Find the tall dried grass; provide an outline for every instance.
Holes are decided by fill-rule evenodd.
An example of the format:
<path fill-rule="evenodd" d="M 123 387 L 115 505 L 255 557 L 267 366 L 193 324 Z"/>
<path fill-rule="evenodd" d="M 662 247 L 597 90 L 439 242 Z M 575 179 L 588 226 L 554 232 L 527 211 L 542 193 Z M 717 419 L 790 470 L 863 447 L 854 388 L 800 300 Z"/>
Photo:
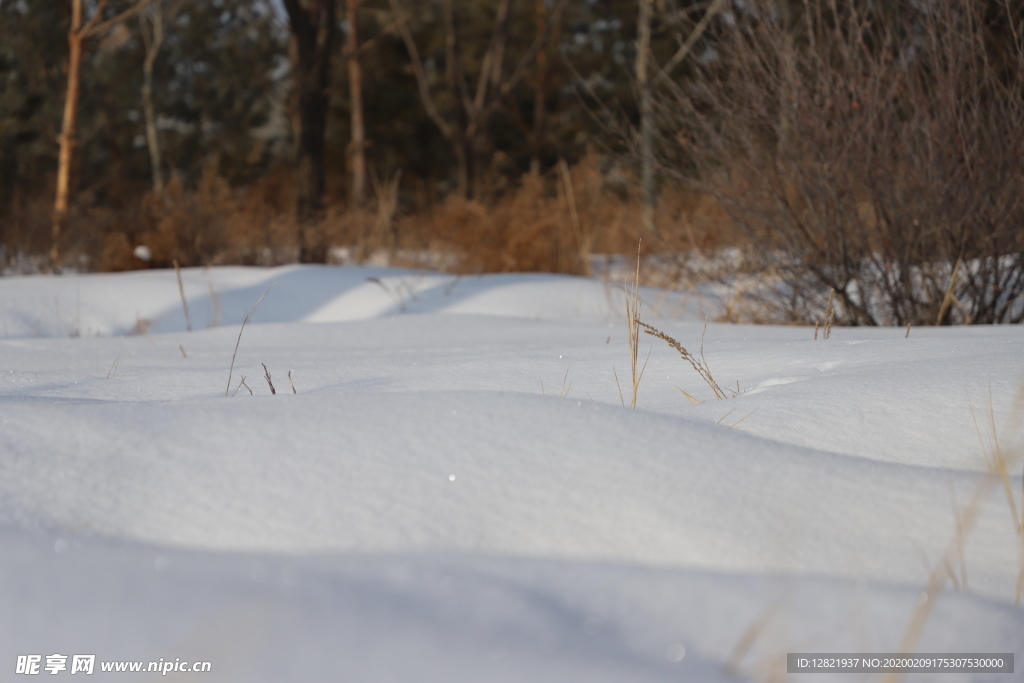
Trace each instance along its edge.
<path fill-rule="evenodd" d="M 648 324 L 638 321 L 637 324 L 644 329 L 645 333 L 663 340 L 679 353 L 682 358 L 688 362 L 712 390 L 717 400 L 725 400 L 727 396 L 712 375 L 703 352 L 704 335 L 702 335 L 699 357 L 690 352 L 672 337 Z M 687 398 L 693 401 L 693 397 L 683 391 Z"/>
<path fill-rule="evenodd" d="M 1013 470 L 1018 466 L 1024 467 L 1024 444 L 1018 442 L 1007 445 L 1006 439 L 1001 439 L 996 427 L 990 386 L 988 401 L 987 441 L 984 436 L 973 407 L 969 402 L 970 412 L 975 425 L 980 447 L 989 475 L 989 480 L 994 481 L 1003 491 L 1014 529 L 1017 546 L 1018 574 L 1015 589 L 1015 603 L 1020 604 L 1024 599 L 1024 469 L 1021 470 L 1022 483 L 1021 488 L 1021 499 L 1017 500 L 1013 479 Z M 1024 414 L 1024 384 L 1017 392 L 1012 413 L 1017 419 L 1015 424 L 1020 425 Z M 1024 434 L 1018 432 L 1007 435 L 1011 441 L 1024 439 Z"/>
<path fill-rule="evenodd" d="M 309 244 L 328 245 L 327 253 L 344 254 L 343 261 L 387 263 L 445 269 L 458 273 L 507 272 L 548 272 L 590 275 L 593 254 L 630 254 L 641 234 L 636 220 L 641 204 L 633 177 L 608 159 L 592 154 L 570 167 L 564 160 L 544 174 L 524 176 L 493 191 L 484 201 L 468 201 L 455 195 L 435 205 L 414 178 L 405 183 L 399 169 L 374 176 L 375 201 L 368 206 L 352 207 L 336 197 L 319 222 L 303 227 Z M 112 204 L 102 204 L 84 192 L 69 219 L 66 243 L 61 246 L 69 264 L 84 270 L 111 271 L 171 267 L 176 260 L 181 267 L 235 264 L 272 266 L 298 259 L 298 228 L 294 217 L 295 185 L 287 168 L 279 168 L 243 187 L 232 187 L 211 165 L 191 188 L 173 177 L 161 193 L 140 193 Z M 663 192 L 656 217 L 667 237 L 649 247 L 658 252 L 695 254 L 698 259 L 665 259 L 659 268 L 644 273 L 645 283 L 671 287 L 707 278 L 686 269 L 708 251 L 735 243 L 738 234 L 725 211 L 710 197 L 679 188 Z M 13 263 L 16 254 L 46 254 L 50 208 L 45 196 L 36 201 L 24 201 L 0 224 L 0 262 Z M 136 256 L 138 246 L 145 246 L 151 256 L 144 261 Z"/>
<path fill-rule="evenodd" d="M 977 522 L 984 502 L 994 487 L 1001 487 L 1005 495 L 1017 545 L 1018 571 L 1015 590 L 1015 603 L 1019 605 L 1024 597 L 1024 487 L 1019 505 L 1013 489 L 1011 468 L 1023 461 L 1024 447 L 1019 442 L 1009 448 L 1002 442 L 996 428 L 991 392 L 988 401 L 988 444 L 969 399 L 968 405 L 978 436 L 982 455 L 985 460 L 988 471 L 975 488 L 963 510 L 955 509 L 955 531 L 938 565 L 930 571 L 929 579 L 905 628 L 899 652 L 908 654 L 914 652 L 938 598 L 949 580 L 956 586 L 967 588 L 965 549 L 969 537 Z M 1024 384 L 1017 393 L 1012 413 L 1018 425 L 1024 413 Z M 904 676 L 899 673 L 889 673 L 882 679 L 884 683 L 899 683 Z M 1021 434 L 1017 432 L 1009 434 L 1010 439 L 1019 439 Z M 955 566 L 960 566 L 958 577 Z"/>
<path fill-rule="evenodd" d="M 630 407 L 635 409 L 638 391 L 647 363 L 640 365 L 639 360 L 640 329 L 643 324 L 640 320 L 640 312 L 642 304 L 639 292 L 640 266 L 640 246 L 638 242 L 637 264 L 633 282 L 626 288 L 625 309 L 627 338 L 631 371 L 631 396 Z"/>

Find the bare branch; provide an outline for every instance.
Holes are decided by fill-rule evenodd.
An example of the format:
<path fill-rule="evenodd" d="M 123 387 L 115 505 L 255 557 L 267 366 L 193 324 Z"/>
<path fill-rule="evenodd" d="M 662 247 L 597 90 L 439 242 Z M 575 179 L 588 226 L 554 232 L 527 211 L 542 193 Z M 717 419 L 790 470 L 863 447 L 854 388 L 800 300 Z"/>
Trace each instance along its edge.
<path fill-rule="evenodd" d="M 655 87 L 670 76 L 672 70 L 682 62 L 698 39 L 704 34 L 711 20 L 720 10 L 726 0 L 714 0 L 698 23 L 691 32 L 687 39 L 652 80 L 651 87 Z"/>
<path fill-rule="evenodd" d="M 407 24 L 407 17 L 398 0 L 389 0 L 393 12 L 396 16 L 396 24 L 405 44 L 410 60 L 410 64 L 416 79 L 421 99 L 429 117 L 438 127 L 446 139 L 450 141 L 454 139 L 454 133 L 448 123 L 439 113 L 430 90 L 428 81 L 422 60 Z"/>
<path fill-rule="evenodd" d="M 102 16 L 102 12 L 106 5 L 107 0 L 99 0 L 98 4 L 89 20 L 76 31 L 77 35 L 81 38 L 88 36 L 93 28 Z M 82 12 L 80 0 L 76 0 L 75 6 L 78 13 Z"/>
<path fill-rule="evenodd" d="M 396 20 L 390 23 L 379 31 L 375 36 L 362 42 L 358 47 L 357 52 L 361 56 L 371 52 L 384 37 L 394 34 L 398 28 L 398 21 Z"/>
<path fill-rule="evenodd" d="M 101 0 L 99 5 L 87 24 L 83 28 L 81 32 L 82 37 L 88 37 L 103 33 L 115 25 L 133 16 L 151 4 L 155 0 L 140 0 L 131 7 L 125 10 L 108 20 L 97 24 L 92 23 L 99 18 L 102 9 L 105 4 L 106 0 Z"/>
<path fill-rule="evenodd" d="M 462 62 L 461 49 L 456 18 L 454 10 L 453 0 L 442 0 L 442 7 L 446 29 L 446 69 L 450 87 L 461 97 L 464 110 L 467 114 L 472 111 L 472 100 L 469 93 Z"/>
<path fill-rule="evenodd" d="M 516 68 L 509 77 L 501 85 L 496 94 L 480 115 L 476 128 L 482 128 L 500 105 L 505 97 L 514 89 L 526 74 L 527 69 L 538 53 L 547 43 L 552 32 L 552 27 L 559 24 L 563 13 L 569 0 L 559 0 L 552 13 L 547 31 L 541 35 L 537 36 L 531 45 L 524 54 Z"/>
<path fill-rule="evenodd" d="M 483 109 L 489 84 L 497 85 L 497 81 L 500 77 L 501 64 L 503 60 L 505 44 L 507 36 L 508 17 L 512 0 L 501 0 L 495 20 L 495 27 L 490 44 L 483 58 L 473 104 L 473 111 L 478 112 Z"/>

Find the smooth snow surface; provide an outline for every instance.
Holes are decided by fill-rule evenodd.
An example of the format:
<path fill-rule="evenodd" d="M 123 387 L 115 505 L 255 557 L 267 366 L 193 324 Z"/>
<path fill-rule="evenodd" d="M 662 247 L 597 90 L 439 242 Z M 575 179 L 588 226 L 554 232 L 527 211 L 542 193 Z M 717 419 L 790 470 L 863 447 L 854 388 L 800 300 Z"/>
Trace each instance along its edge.
<path fill-rule="evenodd" d="M 842 330 L 815 342 L 812 328 L 707 324 L 719 306 L 712 296 L 644 289 L 643 318 L 699 352 L 731 398 L 720 402 L 676 351 L 651 336 L 641 339 L 646 366 L 635 412 L 620 405 L 629 381 L 620 284 L 566 277 L 517 275 L 469 277 L 368 268 L 192 269 L 182 271 L 192 331 L 188 332 L 174 272 L 0 279 L 0 680 L 11 678 L 19 654 L 96 654 L 97 661 L 210 660 L 211 674 L 169 673 L 175 681 L 680 681 L 776 680 L 786 652 L 898 652 L 911 616 L 931 608 L 917 652 L 1014 652 L 1024 668 L 1024 611 L 1013 603 L 1022 562 L 1006 492 L 986 472 L 994 434 L 1014 463 L 1010 482 L 1018 516 L 1023 505 L 1020 452 L 1024 406 L 1014 400 L 1024 382 L 1024 328 Z M 933 571 L 953 576 L 937 599 L 922 607 L 922 589 Z M 229 388 L 228 372 L 243 317 L 270 287 L 244 329 Z M 866 675 L 803 675 L 791 681 L 867 681 Z M 943 681 L 1005 681 L 1013 676 L 945 674 Z M 959 519 L 972 519 L 962 554 L 954 551 Z M 138 680 L 96 671 L 95 680 Z M 271 396 L 263 364 L 278 392 Z"/>

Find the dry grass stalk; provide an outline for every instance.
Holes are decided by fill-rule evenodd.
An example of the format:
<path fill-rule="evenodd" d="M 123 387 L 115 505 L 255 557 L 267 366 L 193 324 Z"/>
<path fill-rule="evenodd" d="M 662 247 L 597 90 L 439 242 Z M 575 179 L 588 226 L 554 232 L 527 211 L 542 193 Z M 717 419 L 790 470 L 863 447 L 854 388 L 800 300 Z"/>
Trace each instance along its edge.
<path fill-rule="evenodd" d="M 912 323 L 908 322 L 906 327 L 905 338 L 909 338 L 909 336 L 911 328 L 911 324 Z"/>
<path fill-rule="evenodd" d="M 591 236 L 583 232 L 572 182 L 572 176 L 567 162 L 562 157 L 559 161 L 559 169 L 569 210 L 572 233 L 577 246 L 579 262 L 579 274 L 589 277 L 592 275 L 590 264 Z"/>
<path fill-rule="evenodd" d="M 624 399 L 621 388 L 621 385 L 617 376 L 617 372 L 613 365 L 612 367 L 614 376 L 622 407 L 625 407 Z M 543 383 L 542 385 L 542 394 L 543 392 Z"/>
<path fill-rule="evenodd" d="M 292 370 L 288 370 L 288 376 L 289 382 L 293 392 L 293 394 L 297 394 L 297 392 L 296 388 L 292 379 Z"/>
<path fill-rule="evenodd" d="M 661 339 L 678 351 L 683 359 L 689 362 L 707 384 L 712 388 L 717 400 L 723 400 L 727 398 L 725 393 L 714 378 L 709 368 L 703 353 L 703 343 L 704 335 L 702 334 L 700 358 L 696 357 L 672 337 L 648 324 L 638 321 L 638 325 L 644 328 L 646 333 Z M 687 394 L 690 401 L 695 400 Z M 705 323 L 704 333 L 706 333 L 706 321 Z"/>
<path fill-rule="evenodd" d="M 271 376 L 265 364 L 261 363 L 261 364 L 265 371 L 265 378 L 269 386 L 272 395 L 276 395 L 276 391 L 274 385 L 273 385 Z"/>
<path fill-rule="evenodd" d="M 975 425 L 983 455 L 990 476 L 997 480 L 1000 484 L 1007 502 L 1015 532 L 1019 568 L 1015 591 L 1015 603 L 1019 605 L 1024 597 L 1024 471 L 1022 471 L 1022 483 L 1021 500 L 1019 506 L 1013 488 L 1011 470 L 1012 466 L 1011 459 L 1000 440 L 996 429 L 991 391 L 989 386 L 989 418 L 987 426 L 990 434 L 991 447 L 986 447 L 977 418 L 968 400 L 970 411 Z M 1017 394 L 1015 412 L 1024 412 L 1024 385 Z"/>
<path fill-rule="evenodd" d="M 186 323 L 187 331 L 192 332 L 192 327 L 186 297 L 184 291 L 180 268 L 177 260 L 175 258 L 173 265 L 175 269 L 176 277 L 185 317 Z"/>
<path fill-rule="evenodd" d="M 741 418 L 737 421 L 729 426 L 731 428 L 735 428 L 744 421 L 756 412 L 757 412 L 757 408 Z"/>
<path fill-rule="evenodd" d="M 834 300 L 835 291 L 833 287 L 830 292 L 827 304 L 826 313 L 826 320 L 824 328 L 824 339 L 829 340 L 835 315 Z"/>
<path fill-rule="evenodd" d="M 1015 597 L 1017 604 L 1020 604 L 1022 596 L 1024 593 L 1024 510 L 1022 510 L 1020 517 L 1016 520 L 1017 526 L 1019 569 Z M 1024 467 L 1022 467 L 1022 486 L 1021 488 L 1022 502 L 1024 502 Z"/>
<path fill-rule="evenodd" d="M 187 358 L 187 355 L 184 348 L 182 344 L 179 344 L 179 350 L 181 353 L 183 358 Z"/>
<path fill-rule="evenodd" d="M 900 652 L 907 654 L 913 652 L 931 613 L 936 599 L 943 589 L 946 579 L 950 578 L 954 584 L 958 583 L 952 567 L 959 565 L 961 578 L 958 584 L 966 589 L 966 563 L 964 551 L 967 539 L 977 521 L 982 503 L 997 483 L 1002 484 L 1013 520 L 1017 536 L 1019 569 L 1015 600 L 1019 605 L 1024 589 L 1024 509 L 1018 517 L 1018 509 L 1012 488 L 1006 453 L 1000 444 L 995 426 L 990 393 L 989 426 L 992 444 L 991 452 L 986 446 L 973 408 L 968 398 L 968 405 L 975 424 L 983 455 L 989 470 L 988 475 L 982 478 L 962 514 L 957 507 L 954 493 L 953 503 L 956 514 L 956 526 L 954 535 L 947 548 L 940 565 L 945 571 L 931 570 L 929 581 L 921 595 L 904 634 Z M 901 673 L 889 673 L 882 683 L 897 683 L 903 678 Z M 1017 410 L 1024 408 L 1024 386 L 1017 396 Z"/>
<path fill-rule="evenodd" d="M 208 278 L 208 288 L 210 297 L 212 318 L 208 323 L 207 327 L 215 327 L 220 326 L 222 318 L 222 309 L 221 300 L 214 289 L 212 279 Z"/>
<path fill-rule="evenodd" d="M 700 404 L 701 402 L 693 396 L 678 386 L 674 385 L 692 404 Z"/>
<path fill-rule="evenodd" d="M 568 380 L 568 376 L 571 364 L 567 369 L 563 378 L 562 386 L 559 394 L 560 398 L 565 398 L 568 394 L 571 389 L 572 385 L 572 381 Z M 566 386 L 567 380 L 568 382 L 568 386 Z"/>
<path fill-rule="evenodd" d="M 968 585 L 966 561 L 966 557 L 962 542 L 957 549 L 957 556 L 959 572 L 954 569 L 954 565 L 950 564 L 950 557 L 947 556 L 947 573 L 950 579 L 958 590 L 964 591 L 968 590 Z M 951 503 L 953 507 L 955 515 L 955 533 L 957 537 L 965 538 L 965 531 L 963 523 L 964 516 L 958 503 L 955 488 L 951 480 L 948 483 L 950 494 Z"/>
<path fill-rule="evenodd" d="M 108 379 L 112 376 L 116 376 L 116 372 L 118 368 L 119 364 L 120 354 L 117 354 L 112 364 L 112 365 L 107 374 L 106 377 Z"/>
<path fill-rule="evenodd" d="M 378 244 L 382 244 L 392 250 L 396 245 L 397 237 L 394 230 L 394 220 L 397 212 L 399 201 L 399 189 L 402 173 L 401 169 L 386 179 L 381 179 L 375 170 L 371 169 L 371 179 L 377 203 L 377 213 L 374 226 L 375 240 Z"/>
<path fill-rule="evenodd" d="M 736 677 L 744 677 L 741 667 L 744 658 L 752 649 L 784 607 L 789 598 L 784 596 L 777 599 L 765 608 L 761 613 L 748 627 L 744 632 L 728 657 L 726 664 L 726 671 Z"/>
<path fill-rule="evenodd" d="M 990 476 L 982 479 L 963 513 L 957 515 L 956 530 L 943 556 L 940 566 L 947 568 L 945 573 L 937 568 L 930 571 L 929 581 L 920 595 L 903 636 L 899 652 L 903 654 L 909 654 L 914 652 L 938 597 L 944 588 L 947 578 L 954 574 L 948 569 L 962 560 L 967 539 L 977 520 L 982 503 L 996 479 Z M 902 679 L 903 673 L 891 672 L 882 679 L 883 683 L 897 683 Z"/>
<path fill-rule="evenodd" d="M 638 389 L 646 366 L 646 360 L 642 367 L 639 363 L 639 348 L 640 326 L 646 327 L 639 319 L 641 304 L 639 292 L 640 247 L 638 242 L 637 263 L 634 280 L 631 289 L 627 284 L 625 307 L 627 327 L 627 338 L 631 369 L 631 397 L 630 408 L 636 407 Z"/>
<path fill-rule="evenodd" d="M 814 340 L 818 340 L 818 335 L 820 324 L 818 321 L 815 321 L 814 334 Z"/>
<path fill-rule="evenodd" d="M 229 377 L 225 393 L 225 397 L 227 397 L 230 390 L 230 384 L 233 373 L 233 366 L 237 355 L 237 351 L 239 347 L 241 337 L 248 319 L 272 288 L 274 285 L 272 284 L 259 298 L 247 314 L 243 320 L 236 343 L 229 370 Z"/>

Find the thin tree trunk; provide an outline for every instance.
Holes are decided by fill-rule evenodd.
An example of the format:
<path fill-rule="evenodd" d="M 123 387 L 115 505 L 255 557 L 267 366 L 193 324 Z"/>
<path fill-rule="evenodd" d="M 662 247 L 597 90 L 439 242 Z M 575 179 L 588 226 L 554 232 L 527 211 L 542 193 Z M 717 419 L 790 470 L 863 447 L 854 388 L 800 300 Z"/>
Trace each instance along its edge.
<path fill-rule="evenodd" d="M 357 12 L 360 0 L 347 0 L 348 47 L 348 66 L 351 119 L 350 163 L 351 191 L 350 201 L 353 206 L 360 206 L 366 202 L 366 167 L 365 150 L 366 144 L 363 108 L 361 69 L 357 23 Z"/>
<path fill-rule="evenodd" d="M 52 241 L 50 255 L 50 268 L 58 268 L 60 256 L 60 242 L 68 214 L 71 169 L 77 140 L 75 134 L 78 110 L 80 82 L 80 70 L 82 50 L 82 0 L 72 0 L 72 21 L 68 36 L 69 44 L 68 79 L 61 135 L 59 139 L 60 145 L 56 193 L 52 227 Z"/>
<path fill-rule="evenodd" d="M 149 36 L 146 47 L 146 55 L 143 65 L 143 82 L 142 95 L 147 137 L 147 141 L 151 165 L 151 170 L 153 189 L 156 194 L 162 193 L 164 186 L 160 149 L 157 134 L 152 96 L 153 68 L 155 60 L 164 40 L 162 8 L 157 4 L 149 19 L 153 31 L 149 35 L 144 25 L 147 20 L 145 16 L 140 15 L 140 23 L 143 23 L 143 36 Z"/>
<path fill-rule="evenodd" d="M 658 238 L 658 231 L 655 223 L 656 191 L 654 172 L 653 141 L 653 105 L 648 75 L 651 38 L 652 0 L 639 0 L 638 37 L 636 64 L 636 74 L 639 97 L 641 181 L 643 199 L 642 224 L 643 232 Z"/>
<path fill-rule="evenodd" d="M 127 19 L 150 4 L 153 0 L 138 0 L 131 6 L 104 22 L 101 16 L 108 0 L 99 0 L 89 20 L 83 23 L 84 15 L 82 0 L 72 0 L 72 20 L 68 35 L 69 47 L 67 88 L 61 134 L 59 140 L 58 170 L 51 235 L 50 269 L 58 268 L 61 254 L 61 241 L 67 220 L 71 187 L 71 174 L 77 141 L 76 134 L 80 86 L 80 74 L 84 40 L 92 36 L 101 34 L 113 26 Z"/>
<path fill-rule="evenodd" d="M 289 17 L 291 30 L 295 41 L 297 59 L 293 63 L 295 86 L 298 96 L 299 137 L 297 155 L 297 216 L 300 263 L 325 262 L 327 249 L 321 238 L 313 239 L 310 230 L 323 217 L 325 185 L 324 143 L 329 102 L 330 59 L 336 30 L 334 0 L 284 0 Z"/>
<path fill-rule="evenodd" d="M 461 46 L 458 31 L 458 25 L 453 0 L 443 0 L 442 5 L 446 35 L 446 76 L 452 99 L 450 114 L 455 134 L 453 142 L 457 165 L 457 185 L 459 194 L 468 199 L 472 199 L 474 195 L 473 171 L 472 167 L 474 152 L 467 133 L 469 125 L 469 113 L 472 109 L 472 100 L 469 95 L 462 66 Z"/>
<path fill-rule="evenodd" d="M 539 176 L 541 169 L 544 140 L 546 135 L 547 121 L 547 91 L 549 67 L 547 49 L 539 50 L 536 59 L 536 74 L 533 125 L 531 144 L 530 173 L 534 176 Z M 535 0 L 535 10 L 536 32 L 538 36 L 545 35 L 547 31 L 547 10 L 545 0 Z"/>
<path fill-rule="evenodd" d="M 325 185 L 324 152 L 323 147 L 327 113 L 327 93 L 306 90 L 299 95 L 300 138 L 299 142 L 297 178 L 298 189 L 297 206 L 297 217 L 299 225 L 300 263 L 324 262 L 326 258 L 325 245 L 311 243 L 310 228 L 323 217 Z"/>

